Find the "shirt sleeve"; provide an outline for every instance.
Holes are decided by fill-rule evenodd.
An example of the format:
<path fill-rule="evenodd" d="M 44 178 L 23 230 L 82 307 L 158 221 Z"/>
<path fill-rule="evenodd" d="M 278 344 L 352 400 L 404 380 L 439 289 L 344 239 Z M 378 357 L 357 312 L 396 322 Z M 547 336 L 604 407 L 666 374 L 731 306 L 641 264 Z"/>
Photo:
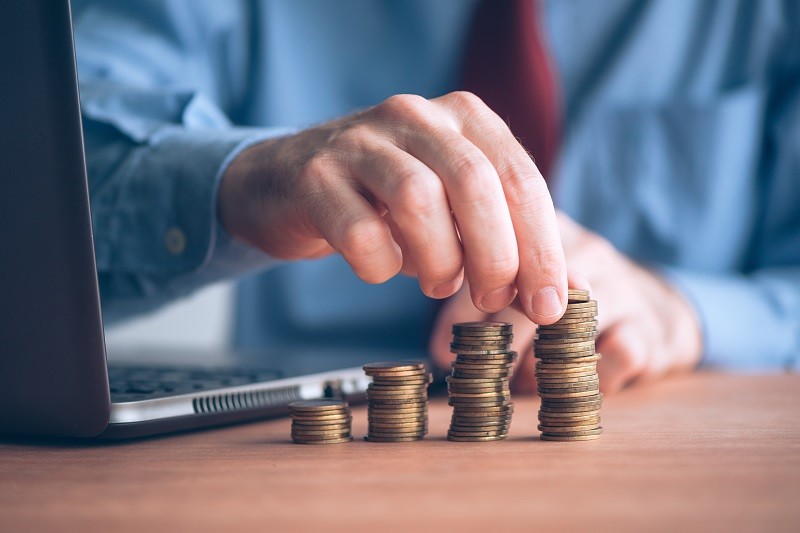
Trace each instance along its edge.
<path fill-rule="evenodd" d="M 747 276 L 739 275 L 722 276 L 695 272 L 683 269 L 662 269 L 662 273 L 693 305 L 701 322 L 704 338 L 703 365 L 750 371 L 767 371 L 800 369 L 800 267 L 763 269 Z"/>
<path fill-rule="evenodd" d="M 285 128 L 261 129 L 234 127 L 217 101 L 233 98 L 212 81 L 216 80 L 235 86 L 236 71 L 247 68 L 226 63 L 227 72 L 221 72 L 210 50 L 204 50 L 203 33 L 211 33 L 218 39 L 234 32 L 210 25 L 228 23 L 235 26 L 236 21 L 198 11 L 195 18 L 177 16 L 172 2 L 134 4 L 81 2 L 75 9 L 75 33 L 97 265 L 105 319 L 112 321 L 133 313 L 142 312 L 213 281 L 272 266 L 277 261 L 255 249 L 234 241 L 217 222 L 216 199 L 220 179 L 234 156 L 255 143 L 288 133 Z"/>

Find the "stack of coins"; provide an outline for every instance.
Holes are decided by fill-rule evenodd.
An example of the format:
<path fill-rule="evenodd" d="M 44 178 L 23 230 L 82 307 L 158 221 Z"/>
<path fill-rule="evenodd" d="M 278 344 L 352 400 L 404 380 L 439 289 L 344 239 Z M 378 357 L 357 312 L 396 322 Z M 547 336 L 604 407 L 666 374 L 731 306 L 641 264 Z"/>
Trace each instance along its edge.
<path fill-rule="evenodd" d="M 542 400 L 539 415 L 539 427 L 542 440 L 559 441 L 595 440 L 602 432 L 599 413 L 602 401 L 595 365 L 602 355 L 595 353 L 597 302 L 589 299 L 588 291 L 570 290 L 567 310 L 559 321 L 551 325 L 538 327 L 534 348 L 535 355 L 538 359 L 535 372 L 538 384 L 538 393 Z"/>
<path fill-rule="evenodd" d="M 295 443 L 304 444 L 331 444 L 352 441 L 351 430 L 352 415 L 347 402 L 339 400 L 310 400 L 293 402 L 289 406 L 292 419 L 291 437 Z"/>
<path fill-rule="evenodd" d="M 363 438 L 370 442 L 408 442 L 422 439 L 428 433 L 428 387 L 432 380 L 432 375 L 425 367 L 424 363 L 417 361 L 396 361 L 368 364 L 363 367 L 366 374 L 372 378 L 372 382 L 367 389 L 368 411 L 368 434 Z"/>
<path fill-rule="evenodd" d="M 507 438 L 514 406 L 510 401 L 509 382 L 517 352 L 510 351 L 510 344 L 513 338 L 512 324 L 495 322 L 471 322 L 452 325 L 453 338 L 450 348 L 456 355 L 456 361 L 452 363 L 452 374 L 447 377 L 449 397 L 449 403 L 454 409 L 447 439 L 453 441 L 488 441 L 501 440 Z"/>

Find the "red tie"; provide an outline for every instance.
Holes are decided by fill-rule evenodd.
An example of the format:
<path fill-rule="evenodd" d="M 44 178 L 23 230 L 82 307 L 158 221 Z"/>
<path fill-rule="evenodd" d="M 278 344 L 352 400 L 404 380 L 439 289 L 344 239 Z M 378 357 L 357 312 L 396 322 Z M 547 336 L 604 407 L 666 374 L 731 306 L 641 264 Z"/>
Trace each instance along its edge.
<path fill-rule="evenodd" d="M 540 31 L 538 5 L 535 0 L 481 0 L 476 10 L 467 46 L 463 76 L 463 88 L 476 94 L 503 119 L 532 155 L 543 176 L 548 180 L 559 144 L 560 124 L 559 93 L 554 72 Z"/>

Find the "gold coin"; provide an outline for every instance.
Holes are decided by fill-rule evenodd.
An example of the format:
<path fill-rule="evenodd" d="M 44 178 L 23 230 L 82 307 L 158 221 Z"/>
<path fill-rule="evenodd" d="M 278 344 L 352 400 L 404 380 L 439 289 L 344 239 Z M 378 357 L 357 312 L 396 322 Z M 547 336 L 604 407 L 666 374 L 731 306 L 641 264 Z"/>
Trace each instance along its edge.
<path fill-rule="evenodd" d="M 536 427 L 541 432 L 549 434 L 574 434 L 582 432 L 594 430 L 598 428 L 598 424 L 589 424 L 570 426 L 553 426 L 540 424 Z"/>
<path fill-rule="evenodd" d="M 423 436 L 406 437 L 388 438 L 380 438 L 368 435 L 364 437 L 364 440 L 368 442 L 385 443 L 390 443 L 411 442 L 415 441 L 422 440 Z"/>
<path fill-rule="evenodd" d="M 553 385 L 546 385 L 538 384 L 537 391 L 548 394 L 578 393 L 588 391 L 597 391 L 599 385 L 599 381 L 582 383 L 579 385 L 573 385 L 561 386 L 565 384 Z"/>
<path fill-rule="evenodd" d="M 538 376 L 538 381 L 541 383 L 566 383 L 568 384 L 581 383 L 598 379 L 596 373 L 583 376 L 577 376 L 566 374 L 547 374 Z"/>
<path fill-rule="evenodd" d="M 460 420 L 451 420 L 450 429 L 462 428 L 462 430 L 470 431 L 470 428 L 480 428 L 478 429 L 489 428 L 506 427 L 510 426 L 511 420 L 491 420 L 476 422 L 473 420 L 469 420 L 465 423 Z"/>
<path fill-rule="evenodd" d="M 293 443 L 300 444 L 320 445 L 327 444 L 335 444 L 349 442 L 353 440 L 352 436 L 336 439 L 330 439 L 317 441 L 313 441 L 299 440 L 295 439 Z"/>
<path fill-rule="evenodd" d="M 374 372 L 385 373 L 389 372 L 404 371 L 425 370 L 425 363 L 422 361 L 413 360 L 415 361 L 394 361 L 370 363 L 363 366 L 363 370 L 367 373 Z"/>
<path fill-rule="evenodd" d="M 495 420 L 510 417 L 513 415 L 513 410 L 503 411 L 492 411 L 488 409 L 500 407 L 509 407 L 507 406 L 492 406 L 484 408 L 465 408 L 462 406 L 457 406 L 457 408 L 453 411 L 451 419 L 468 419 L 477 421 L 482 420 Z"/>
<path fill-rule="evenodd" d="M 463 362 L 468 361 L 507 360 L 506 362 L 509 362 L 517 357 L 517 352 L 512 350 L 499 354 L 457 354 L 457 361 Z"/>
<path fill-rule="evenodd" d="M 396 423 L 380 421 L 376 421 L 370 420 L 368 426 L 371 432 L 374 429 L 380 431 L 384 429 L 396 429 L 409 431 L 414 430 L 424 429 L 428 427 L 427 421 L 418 421 L 406 423 Z"/>
<path fill-rule="evenodd" d="M 460 355 L 497 355 L 504 354 L 508 353 L 508 350 L 504 348 L 487 350 L 477 349 L 468 349 L 465 347 L 456 347 L 454 348 L 451 344 L 450 352 Z"/>
<path fill-rule="evenodd" d="M 589 426 L 596 427 L 600 425 L 600 416 L 595 416 L 591 418 L 581 419 L 552 419 L 540 416 L 539 421 L 540 425 L 546 427 L 577 427 L 586 425 Z"/>
<path fill-rule="evenodd" d="M 554 393 L 539 391 L 537 391 L 540 397 L 548 399 L 570 399 L 584 397 L 594 396 L 597 394 L 597 390 L 595 387 L 594 389 L 585 391 L 576 392 Z"/>
<path fill-rule="evenodd" d="M 507 338 L 497 339 L 487 339 L 484 337 L 454 337 L 451 342 L 451 344 L 472 346 L 507 346 L 511 344 L 511 339 Z"/>
<path fill-rule="evenodd" d="M 313 414 L 292 414 L 291 416 L 292 420 L 304 421 L 319 422 L 330 421 L 351 420 L 352 416 L 350 412 L 345 413 L 327 414 L 321 414 L 317 415 Z"/>
<path fill-rule="evenodd" d="M 503 435 L 508 435 L 508 430 L 504 428 L 500 429 L 494 430 L 468 431 L 462 431 L 448 430 L 447 436 L 460 437 L 491 437 Z"/>
<path fill-rule="evenodd" d="M 537 336 L 536 341 L 543 340 L 543 341 L 560 340 L 560 339 L 577 341 L 594 339 L 596 336 L 596 331 L 586 331 L 588 332 L 562 333 L 555 334 L 549 333 L 538 333 Z"/>
<path fill-rule="evenodd" d="M 569 362 L 569 360 L 590 355 L 594 352 L 593 347 L 579 352 L 550 352 L 546 353 L 540 352 L 535 353 L 535 357 L 546 362 Z"/>
<path fill-rule="evenodd" d="M 345 421 L 336 422 L 330 423 L 326 422 L 320 423 L 314 423 L 293 421 L 291 428 L 308 428 L 329 429 L 333 429 L 349 427 L 352 425 L 350 419 Z"/>
<path fill-rule="evenodd" d="M 568 289 L 568 303 L 577 302 L 588 302 L 590 297 L 590 292 L 586 290 L 572 289 Z"/>
<path fill-rule="evenodd" d="M 513 327 L 513 323 L 503 322 L 477 321 L 479 322 L 470 322 L 454 323 L 452 326 L 452 333 L 457 334 L 462 331 L 485 330 L 496 331 L 494 330 L 510 331 Z"/>
<path fill-rule="evenodd" d="M 432 383 L 433 379 L 431 374 L 410 378 L 407 377 L 379 378 L 373 375 L 372 384 L 378 386 L 420 386 Z"/>
<path fill-rule="evenodd" d="M 593 301 L 579 302 L 569 302 L 567 308 L 566 312 L 575 311 L 596 311 L 598 307 L 596 301 L 592 300 Z"/>
<path fill-rule="evenodd" d="M 504 440 L 507 436 L 507 434 L 500 435 L 487 437 L 461 437 L 448 435 L 447 438 L 448 440 L 456 442 L 482 442 Z"/>
<path fill-rule="evenodd" d="M 466 335 L 458 335 L 452 337 L 451 342 L 455 343 L 468 342 L 498 342 L 511 343 L 514 336 L 510 334 L 508 335 L 491 336 L 483 335 L 478 336 Z"/>
<path fill-rule="evenodd" d="M 598 427 L 590 429 L 582 430 L 578 430 L 570 432 L 559 432 L 543 431 L 541 434 L 551 436 L 563 436 L 576 437 L 594 435 L 598 435 L 602 433 L 602 427 Z"/>
<path fill-rule="evenodd" d="M 311 412 L 334 411 L 341 411 L 349 408 L 347 402 L 340 400 L 335 400 L 321 399 L 319 400 L 306 400 L 293 402 L 289 404 L 289 409 L 294 412 Z"/>
<path fill-rule="evenodd" d="M 542 441 L 570 442 L 573 441 L 584 441 L 595 440 L 599 438 L 600 434 L 593 435 L 579 436 L 554 436 L 542 434 L 540 437 Z"/>
<path fill-rule="evenodd" d="M 427 435 L 427 431 L 423 431 L 419 432 L 399 433 L 378 433 L 372 432 L 367 435 L 372 439 L 392 439 L 413 438 L 418 439 L 423 437 Z"/>
<path fill-rule="evenodd" d="M 591 338 L 591 340 L 575 342 L 565 342 L 535 341 L 534 346 L 535 353 L 546 352 L 568 352 L 582 350 L 590 348 L 594 354 L 595 340 Z"/>
<path fill-rule="evenodd" d="M 596 332 L 597 322 L 596 320 L 575 320 L 577 321 L 559 322 L 546 326 L 539 326 L 537 329 L 537 334 L 548 334 L 552 335 L 562 332 L 576 333 L 577 332 Z"/>
<path fill-rule="evenodd" d="M 380 419 L 389 418 L 402 419 L 406 418 L 427 417 L 428 415 L 427 409 L 415 411 L 375 411 L 368 408 L 368 417 Z"/>

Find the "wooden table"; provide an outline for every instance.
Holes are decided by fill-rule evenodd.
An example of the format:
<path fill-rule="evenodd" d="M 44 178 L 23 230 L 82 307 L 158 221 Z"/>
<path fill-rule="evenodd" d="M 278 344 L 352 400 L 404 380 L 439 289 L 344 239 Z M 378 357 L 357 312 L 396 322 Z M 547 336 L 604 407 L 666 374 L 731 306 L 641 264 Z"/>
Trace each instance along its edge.
<path fill-rule="evenodd" d="M 599 441 L 580 443 L 549 443 L 534 438 L 538 400 L 519 397 L 509 440 L 492 443 L 451 443 L 444 439 L 450 411 L 442 397 L 431 402 L 431 435 L 424 442 L 397 444 L 354 443 L 324 446 L 291 445 L 287 419 L 134 442 L 84 446 L 40 442 L 0 441 L 0 531 L 60 530 L 200 530 L 211 529 L 272 531 L 299 530 L 379 531 L 383 530 L 536 531 L 591 529 L 628 531 L 657 530 L 688 531 L 729 530 L 800 531 L 800 375 L 744 376 L 703 373 L 639 387 L 606 399 L 602 414 L 605 432 Z M 362 436 L 366 425 L 365 408 L 354 408 L 354 435 Z"/>

